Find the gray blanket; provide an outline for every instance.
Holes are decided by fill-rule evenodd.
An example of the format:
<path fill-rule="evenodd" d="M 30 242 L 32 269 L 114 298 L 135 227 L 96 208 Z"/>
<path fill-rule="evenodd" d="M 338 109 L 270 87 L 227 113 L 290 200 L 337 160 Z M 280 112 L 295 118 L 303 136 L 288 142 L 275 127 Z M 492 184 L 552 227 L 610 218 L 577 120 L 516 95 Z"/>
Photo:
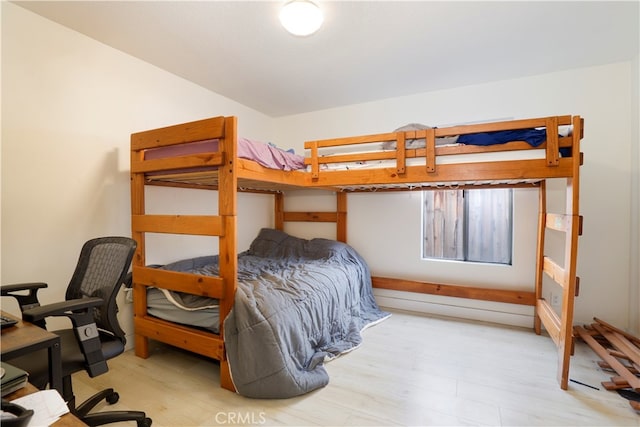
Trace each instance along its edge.
<path fill-rule="evenodd" d="M 239 280 L 234 307 L 224 323 L 225 344 L 234 384 L 239 394 L 256 398 L 288 398 L 306 393 L 328 384 L 329 378 L 323 365 L 324 359 L 335 357 L 360 345 L 362 341 L 361 332 L 364 328 L 389 316 L 378 308 L 372 293 L 370 273 L 367 265 L 354 249 L 343 243 L 325 239 L 300 239 L 272 229 L 263 229 L 251 245 L 250 249 L 239 256 Z M 196 269 L 201 274 L 217 274 L 217 257 L 211 257 L 215 263 L 203 265 L 201 261 Z"/>

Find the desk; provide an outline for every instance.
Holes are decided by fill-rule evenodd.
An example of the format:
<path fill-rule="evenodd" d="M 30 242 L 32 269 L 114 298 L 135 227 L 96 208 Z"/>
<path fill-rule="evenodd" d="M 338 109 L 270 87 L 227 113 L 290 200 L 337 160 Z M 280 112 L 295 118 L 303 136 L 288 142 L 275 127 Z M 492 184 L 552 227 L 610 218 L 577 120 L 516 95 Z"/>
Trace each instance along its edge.
<path fill-rule="evenodd" d="M 16 317 L 2 311 L 2 315 L 18 320 L 18 322 L 15 326 L 2 328 L 0 342 L 1 346 L 0 351 L 3 360 L 9 362 L 13 358 L 21 356 L 37 350 L 48 349 L 49 369 L 49 381 L 50 387 L 55 389 L 62 394 L 62 371 L 60 341 L 59 336 L 53 333 L 27 322 L 21 320 Z"/>
<path fill-rule="evenodd" d="M 74 415 L 68 412 L 52 425 L 52 427 L 83 427 L 88 426 Z M 38 391 L 36 387 L 28 383 L 25 387 L 14 392 L 4 397 L 8 400 L 13 400 Z"/>

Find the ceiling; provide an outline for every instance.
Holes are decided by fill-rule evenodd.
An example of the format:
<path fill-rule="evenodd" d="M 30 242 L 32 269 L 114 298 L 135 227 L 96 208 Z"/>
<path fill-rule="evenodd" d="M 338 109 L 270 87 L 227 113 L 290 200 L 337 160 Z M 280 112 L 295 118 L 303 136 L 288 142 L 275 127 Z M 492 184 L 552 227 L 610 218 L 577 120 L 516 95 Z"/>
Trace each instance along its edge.
<path fill-rule="evenodd" d="M 14 3 L 99 41 L 273 117 L 288 115 L 418 93 L 628 60 L 637 57 L 639 50 L 639 1 L 550 1 L 472 2 L 456 1 L 318 1 L 325 13 L 325 21 L 318 33 L 308 37 L 293 37 L 280 27 L 277 15 L 283 1 L 18 1 Z"/>

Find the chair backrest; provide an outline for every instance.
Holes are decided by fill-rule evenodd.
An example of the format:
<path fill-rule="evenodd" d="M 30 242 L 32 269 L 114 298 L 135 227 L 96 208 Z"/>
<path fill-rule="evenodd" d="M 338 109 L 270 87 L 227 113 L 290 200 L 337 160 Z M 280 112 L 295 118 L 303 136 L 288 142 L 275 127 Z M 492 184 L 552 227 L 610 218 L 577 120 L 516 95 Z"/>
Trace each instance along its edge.
<path fill-rule="evenodd" d="M 103 305 L 94 309 L 94 317 L 96 325 L 102 333 L 106 332 L 116 337 L 124 343 L 125 339 L 125 333 L 121 328 L 117 319 L 117 311 L 116 296 L 127 275 L 136 247 L 136 243 L 133 239 L 126 237 L 102 237 L 87 241 L 82 248 L 77 265 L 66 292 L 66 300 L 87 297 L 101 297 L 104 301 Z"/>

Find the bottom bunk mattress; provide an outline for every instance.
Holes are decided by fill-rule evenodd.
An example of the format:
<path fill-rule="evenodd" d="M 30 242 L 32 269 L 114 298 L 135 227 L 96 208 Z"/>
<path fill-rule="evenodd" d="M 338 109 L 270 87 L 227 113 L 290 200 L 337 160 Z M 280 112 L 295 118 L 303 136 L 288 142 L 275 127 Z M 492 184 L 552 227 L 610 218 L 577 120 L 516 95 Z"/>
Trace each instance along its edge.
<path fill-rule="evenodd" d="M 369 269 L 366 263 L 353 248 L 343 243 L 326 239 L 301 239 L 273 229 L 263 229 L 246 252 L 238 255 L 238 285 L 233 308 L 224 323 L 225 346 L 234 384 L 239 394 L 256 398 L 285 398 L 300 395 L 324 386 L 330 381 L 323 362 L 355 348 L 362 343 L 361 330 L 390 316 L 378 308 L 373 296 Z M 167 320 L 218 330 L 217 300 L 151 288 L 148 297 L 149 313 Z M 210 256 L 181 261 L 160 268 L 206 275 L 218 275 L 218 256 Z"/>

